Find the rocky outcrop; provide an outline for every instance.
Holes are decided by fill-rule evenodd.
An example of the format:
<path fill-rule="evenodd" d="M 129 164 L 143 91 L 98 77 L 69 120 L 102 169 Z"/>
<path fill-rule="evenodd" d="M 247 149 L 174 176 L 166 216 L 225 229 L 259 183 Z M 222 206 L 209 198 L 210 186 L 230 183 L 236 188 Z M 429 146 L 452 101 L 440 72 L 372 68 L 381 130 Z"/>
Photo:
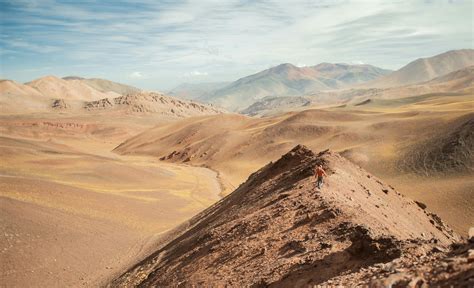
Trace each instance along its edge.
<path fill-rule="evenodd" d="M 54 110 L 63 111 L 61 110 L 66 110 L 70 107 L 66 102 L 64 99 L 56 99 L 52 102 L 51 106 Z"/>
<path fill-rule="evenodd" d="M 195 102 L 177 99 L 159 93 L 151 92 L 138 92 L 140 93 L 129 94 L 113 98 L 106 98 L 95 101 L 85 102 L 84 108 L 89 111 L 120 111 L 131 114 L 159 114 L 177 117 L 184 117 L 201 115 L 218 114 L 224 111 L 210 105 L 197 103 Z"/>

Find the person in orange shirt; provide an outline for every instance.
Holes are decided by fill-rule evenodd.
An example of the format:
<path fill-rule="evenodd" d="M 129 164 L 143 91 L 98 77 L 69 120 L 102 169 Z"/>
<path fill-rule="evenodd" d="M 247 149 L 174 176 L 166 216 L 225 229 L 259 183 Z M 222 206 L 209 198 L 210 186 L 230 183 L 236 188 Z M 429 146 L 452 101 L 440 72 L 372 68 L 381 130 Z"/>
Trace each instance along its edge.
<path fill-rule="evenodd" d="M 317 182 L 316 182 L 318 190 L 319 188 L 320 190 L 323 184 L 323 176 L 326 176 L 327 178 L 327 175 L 323 168 L 322 169 L 322 165 L 318 165 L 316 169 L 315 170 L 315 175 L 317 178 Z"/>

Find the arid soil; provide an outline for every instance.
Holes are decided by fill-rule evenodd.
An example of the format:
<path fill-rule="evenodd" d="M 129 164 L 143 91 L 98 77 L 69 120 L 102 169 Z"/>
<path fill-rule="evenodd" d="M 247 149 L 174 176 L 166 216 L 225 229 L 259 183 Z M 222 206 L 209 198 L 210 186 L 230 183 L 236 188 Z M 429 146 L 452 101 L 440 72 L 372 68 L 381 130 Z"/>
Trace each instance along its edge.
<path fill-rule="evenodd" d="M 110 284 L 111 287 L 191 287 L 202 286 L 255 287 L 311 287 L 315 285 L 334 285 L 338 286 L 369 285 L 373 287 L 392 287 L 381 285 L 385 283 L 413 283 L 442 286 L 448 283 L 460 288 L 472 284 L 473 255 L 467 255 L 467 247 L 457 243 L 461 240 L 439 217 L 428 211 L 424 205 L 404 197 L 389 185 L 336 153 L 325 151 L 316 155 L 304 146 L 297 146 L 274 163 L 270 163 L 252 175 L 231 194 L 191 219 L 188 224 L 175 230 L 173 238 Z M 322 189 L 316 189 L 314 181 L 314 167 L 321 164 L 329 175 Z M 438 262 L 453 246 L 457 245 L 449 260 Z M 418 275 L 418 270 L 428 272 Z"/>
<path fill-rule="evenodd" d="M 204 209 L 219 199 L 220 187 L 216 173 L 208 169 L 168 163 L 160 163 L 157 159 L 140 157 L 122 157 L 109 151 L 119 143 L 132 135 L 135 129 L 140 129 L 158 120 L 149 118 L 135 121 L 126 125 L 120 119 L 99 121 L 95 119 L 67 117 L 2 117 L 0 124 L 0 212 L 2 216 L 0 222 L 1 286 L 10 287 L 96 287 L 106 282 L 114 275 L 145 256 L 162 234 Z"/>

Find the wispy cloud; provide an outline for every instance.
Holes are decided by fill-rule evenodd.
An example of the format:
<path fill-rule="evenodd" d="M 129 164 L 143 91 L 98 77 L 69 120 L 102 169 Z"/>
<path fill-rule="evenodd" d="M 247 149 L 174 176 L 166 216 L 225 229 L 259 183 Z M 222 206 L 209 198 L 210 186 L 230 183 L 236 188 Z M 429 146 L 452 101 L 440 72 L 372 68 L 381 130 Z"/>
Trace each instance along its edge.
<path fill-rule="evenodd" d="M 153 89 L 167 89 L 181 81 L 183 77 L 198 81 L 206 76 L 214 81 L 232 80 L 284 62 L 314 64 L 321 62 L 348 62 L 359 61 L 387 68 L 395 69 L 415 58 L 433 55 L 451 49 L 472 48 L 473 1 L 422 0 L 382 1 L 347 0 L 253 1 L 234 0 L 226 1 L 209 0 L 195 1 L 90 1 L 20 0 L 10 1 L 0 0 L 1 10 L 0 18 L 2 31 L 0 39 L 3 73 L 19 81 L 25 81 L 40 76 L 41 67 L 55 67 L 52 72 L 60 76 L 81 74 L 86 77 L 103 77 Z"/>

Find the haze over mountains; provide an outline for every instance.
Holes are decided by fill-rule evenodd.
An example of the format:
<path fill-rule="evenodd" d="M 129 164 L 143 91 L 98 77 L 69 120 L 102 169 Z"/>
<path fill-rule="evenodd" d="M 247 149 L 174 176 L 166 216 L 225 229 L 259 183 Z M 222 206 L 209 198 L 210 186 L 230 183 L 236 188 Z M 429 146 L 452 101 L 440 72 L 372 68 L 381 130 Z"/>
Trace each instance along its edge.
<path fill-rule="evenodd" d="M 286 63 L 240 79 L 230 84 L 207 95 L 201 96 L 199 100 L 216 104 L 231 110 L 240 110 L 260 99 L 269 96 L 295 96 L 316 91 L 325 90 L 331 90 L 346 87 L 349 85 L 360 83 L 375 79 L 387 74 L 391 71 L 368 65 L 358 65 L 338 64 L 322 63 L 315 66 L 307 67 L 299 67 Z"/>
<path fill-rule="evenodd" d="M 171 96 L 177 97 L 185 99 L 189 99 L 191 100 L 201 98 L 211 93 L 216 90 L 221 88 L 229 84 L 229 82 L 209 82 L 207 83 L 184 83 L 178 86 L 167 92 Z"/>
<path fill-rule="evenodd" d="M 449 51 L 432 57 L 415 60 L 395 72 L 368 65 L 356 65 L 323 63 L 309 67 L 299 67 L 286 63 L 237 80 L 230 83 L 223 82 L 211 83 L 183 84 L 170 91 L 170 95 L 186 99 L 194 99 L 200 102 L 213 104 L 234 111 L 241 111 L 248 114 L 257 115 L 312 105 L 331 104 L 343 104 L 355 99 L 403 97 L 429 93 L 466 91 L 472 88 L 472 68 L 468 68 L 474 65 L 474 50 L 470 49 Z M 15 113 L 41 111 L 50 111 L 52 106 L 63 111 L 68 107 L 97 106 L 102 104 L 93 103 L 82 105 L 82 102 L 92 101 L 115 102 L 110 100 L 121 96 L 141 92 L 138 88 L 102 79 L 87 79 L 75 76 L 66 77 L 62 79 L 51 75 L 23 84 L 8 80 L 1 80 L 0 99 L 3 112 Z M 134 110 L 151 111 L 157 109 L 145 108 Z M 280 97 L 300 97 L 293 100 L 289 98 L 276 99 Z"/>
<path fill-rule="evenodd" d="M 230 83 L 205 83 L 183 84 L 170 91 L 172 95 L 189 99 L 196 99 L 203 102 L 216 104 L 232 111 L 242 111 L 258 101 L 266 101 L 266 106 L 270 106 L 268 110 L 279 107 L 284 107 L 285 100 L 272 100 L 271 106 L 268 100 L 280 97 L 297 97 L 318 96 L 326 94 L 335 95 L 332 91 L 343 91 L 349 89 L 361 89 L 358 94 L 365 89 L 368 95 L 376 89 L 385 89 L 410 85 L 416 85 L 464 68 L 474 65 L 474 49 L 463 49 L 450 51 L 431 57 L 418 59 L 395 71 L 388 70 L 369 65 L 357 65 L 322 63 L 314 66 L 304 67 L 298 67 L 289 63 L 281 64 L 255 74 L 244 77 Z M 337 100 L 347 100 L 348 93 L 338 98 L 339 93 L 331 99 L 314 97 L 312 102 L 328 102 L 333 103 Z M 419 93 L 412 88 L 412 92 L 403 91 L 402 96 L 412 96 Z M 426 93 L 437 92 L 432 89 L 425 89 Z M 294 103 L 290 101 L 288 108 L 292 108 Z M 466 86 L 472 86 L 469 82 Z M 295 101 L 305 102 L 300 100 Z"/>

